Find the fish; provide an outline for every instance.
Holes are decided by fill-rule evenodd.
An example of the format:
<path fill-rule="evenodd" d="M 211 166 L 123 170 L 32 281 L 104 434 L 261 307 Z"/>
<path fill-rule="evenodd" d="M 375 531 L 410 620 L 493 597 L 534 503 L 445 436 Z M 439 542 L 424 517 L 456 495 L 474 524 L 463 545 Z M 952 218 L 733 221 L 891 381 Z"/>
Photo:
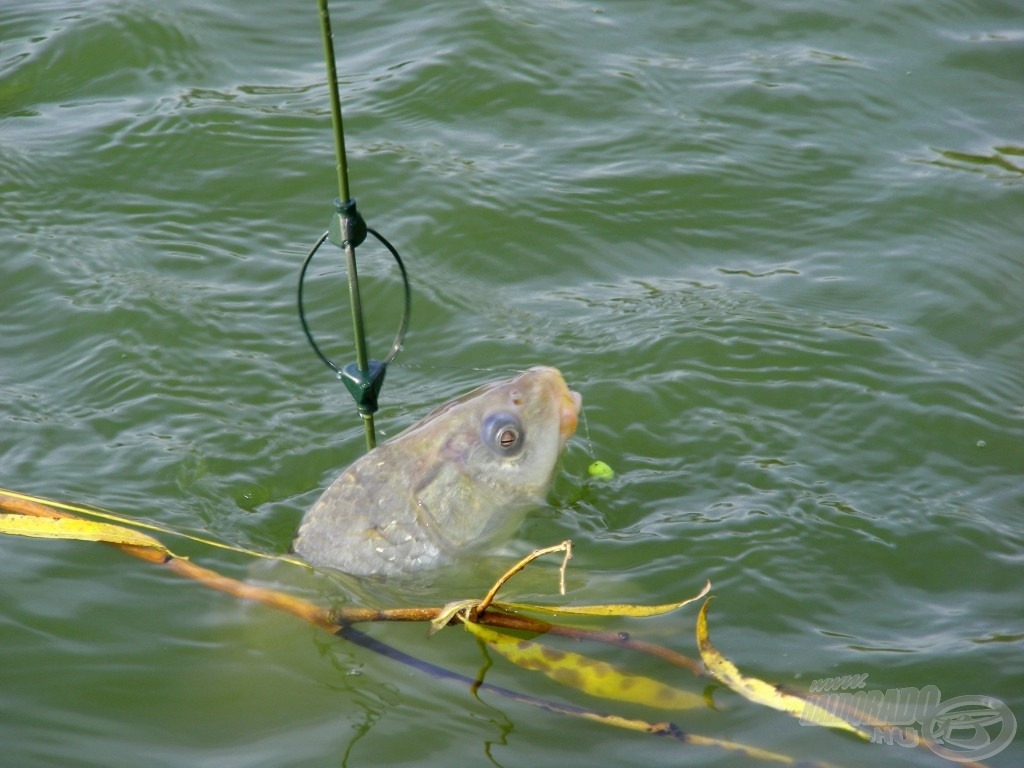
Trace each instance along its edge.
<path fill-rule="evenodd" d="M 292 544 L 292 551 L 314 567 L 334 569 L 358 576 L 391 576 L 434 567 L 498 538 L 511 536 L 529 509 L 544 502 L 562 452 L 577 425 L 582 396 L 568 388 L 558 368 L 533 367 L 508 380 L 489 383 L 435 409 L 417 423 L 363 455 L 337 477 L 303 516 Z"/>

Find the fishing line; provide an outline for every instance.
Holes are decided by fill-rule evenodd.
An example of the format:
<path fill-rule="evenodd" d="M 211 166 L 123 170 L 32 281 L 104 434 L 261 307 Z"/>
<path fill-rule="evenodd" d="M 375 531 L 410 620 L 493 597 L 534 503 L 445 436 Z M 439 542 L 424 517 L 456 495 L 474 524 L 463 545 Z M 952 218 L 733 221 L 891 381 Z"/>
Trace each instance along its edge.
<path fill-rule="evenodd" d="M 585 408 L 581 405 L 580 414 L 580 419 L 582 422 L 589 456 L 592 461 L 596 460 L 596 456 L 592 439 L 589 427 L 589 420 Z"/>

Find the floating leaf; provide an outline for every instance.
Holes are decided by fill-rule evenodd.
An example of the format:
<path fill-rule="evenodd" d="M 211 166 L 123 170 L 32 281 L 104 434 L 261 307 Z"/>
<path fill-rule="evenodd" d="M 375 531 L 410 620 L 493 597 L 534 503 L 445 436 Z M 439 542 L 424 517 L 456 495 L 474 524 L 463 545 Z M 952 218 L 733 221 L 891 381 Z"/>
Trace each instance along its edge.
<path fill-rule="evenodd" d="M 557 606 L 501 602 L 500 607 L 511 610 L 520 610 L 555 615 L 617 616 L 622 617 L 644 618 L 662 615 L 676 610 L 705 596 L 711 590 L 711 584 L 709 580 L 699 594 L 680 602 L 650 606 L 630 604 L 610 604 L 575 606 L 571 605 Z"/>
<path fill-rule="evenodd" d="M 709 672 L 714 678 L 748 700 L 778 710 L 786 712 L 806 722 L 814 722 L 850 732 L 862 738 L 869 738 L 865 733 L 846 722 L 839 720 L 809 699 L 782 691 L 777 687 L 759 679 L 742 675 L 736 666 L 722 655 L 711 643 L 707 625 L 706 615 L 710 597 L 701 607 L 698 617 L 696 629 L 697 641 L 701 657 Z"/>
<path fill-rule="evenodd" d="M 108 511 L 44 498 L 0 488 L 0 506 L 2 506 L 5 497 L 16 502 L 21 501 L 44 506 L 89 518 L 95 518 L 134 528 L 150 530 L 163 534 L 186 538 L 201 544 L 258 558 L 276 560 L 309 568 L 309 564 L 291 555 L 268 554 L 220 542 L 207 538 L 175 530 L 147 521 L 125 517 Z M 141 546 L 152 546 L 152 544 L 144 544 Z"/>
<path fill-rule="evenodd" d="M 37 538 L 62 539 L 89 541 L 99 541 L 114 544 L 136 546 L 157 549 L 171 556 L 170 552 L 157 540 L 141 532 L 111 524 L 71 518 L 33 517 L 18 514 L 0 514 L 0 533 Z"/>
<path fill-rule="evenodd" d="M 571 652 L 559 650 L 533 641 L 518 638 L 488 629 L 472 622 L 464 622 L 466 629 L 491 646 L 504 657 L 521 667 L 542 672 L 551 679 L 597 697 L 637 703 L 663 709 L 688 709 L 707 705 L 702 696 L 671 687 L 651 678 L 625 673 L 612 665 Z"/>
<path fill-rule="evenodd" d="M 177 535 L 182 535 L 170 529 L 146 521 L 128 518 L 102 509 L 73 504 L 22 493 L 6 489 L 0 489 L 0 495 L 15 500 L 23 501 L 44 506 L 89 518 L 97 518 L 124 525 Z"/>

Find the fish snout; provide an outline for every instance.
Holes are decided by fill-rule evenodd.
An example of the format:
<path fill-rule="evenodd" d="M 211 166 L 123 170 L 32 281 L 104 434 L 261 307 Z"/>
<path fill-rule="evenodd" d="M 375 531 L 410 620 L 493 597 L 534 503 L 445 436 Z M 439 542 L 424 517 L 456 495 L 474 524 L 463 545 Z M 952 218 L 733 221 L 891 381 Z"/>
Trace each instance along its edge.
<path fill-rule="evenodd" d="M 574 434 L 578 423 L 578 416 L 582 403 L 582 399 L 580 394 L 572 390 L 566 389 L 560 404 L 560 433 L 563 444 Z"/>

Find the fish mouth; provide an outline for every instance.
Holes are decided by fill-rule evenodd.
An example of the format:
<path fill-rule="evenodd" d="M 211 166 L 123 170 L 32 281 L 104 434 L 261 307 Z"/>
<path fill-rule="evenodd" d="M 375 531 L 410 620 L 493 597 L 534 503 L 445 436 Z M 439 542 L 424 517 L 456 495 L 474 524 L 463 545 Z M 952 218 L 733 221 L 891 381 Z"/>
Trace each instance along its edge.
<path fill-rule="evenodd" d="M 563 445 L 575 432 L 578 422 L 578 415 L 580 411 L 582 403 L 582 398 L 580 394 L 572 390 L 566 389 L 561 399 L 560 406 L 560 435 Z"/>
<path fill-rule="evenodd" d="M 538 376 L 544 381 L 545 394 L 550 397 L 550 401 L 554 401 L 559 421 L 559 449 L 563 448 L 570 437 L 574 434 L 578 424 L 578 417 L 582 404 L 582 396 L 578 393 L 569 389 L 560 371 L 556 368 L 545 366 L 537 366 L 522 374 Z"/>

